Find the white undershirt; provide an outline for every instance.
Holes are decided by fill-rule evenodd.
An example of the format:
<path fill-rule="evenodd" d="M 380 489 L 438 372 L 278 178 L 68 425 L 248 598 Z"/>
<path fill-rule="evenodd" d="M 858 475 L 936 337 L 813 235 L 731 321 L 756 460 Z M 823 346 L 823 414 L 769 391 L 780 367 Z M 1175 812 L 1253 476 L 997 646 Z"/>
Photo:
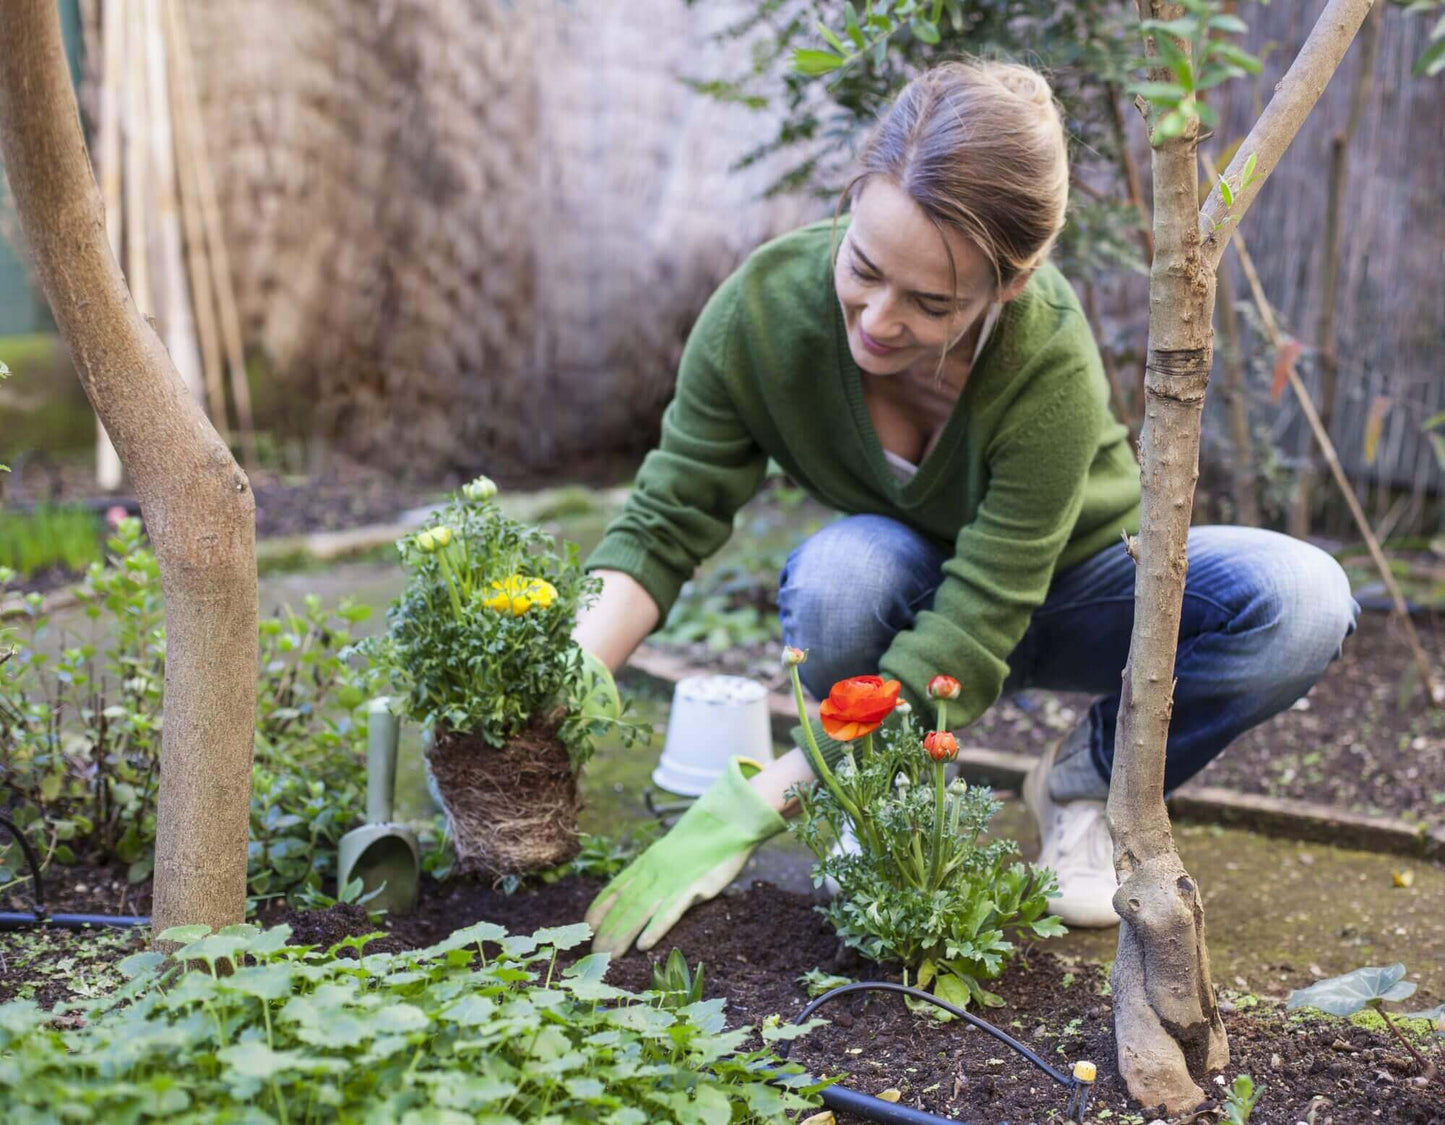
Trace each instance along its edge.
<path fill-rule="evenodd" d="M 1001 303 L 996 302 L 989 307 L 980 330 L 970 365 L 976 363 L 998 319 L 1001 309 Z M 890 468 L 898 479 L 903 482 L 911 480 L 916 474 L 920 466 L 885 448 L 884 454 Z"/>

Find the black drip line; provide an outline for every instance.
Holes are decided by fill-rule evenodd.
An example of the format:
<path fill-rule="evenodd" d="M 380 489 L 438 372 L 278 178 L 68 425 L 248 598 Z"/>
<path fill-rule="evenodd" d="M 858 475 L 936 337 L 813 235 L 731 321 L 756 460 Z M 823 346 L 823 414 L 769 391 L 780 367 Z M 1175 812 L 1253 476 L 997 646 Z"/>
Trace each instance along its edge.
<path fill-rule="evenodd" d="M 808 1004 L 794 1020 L 794 1024 L 802 1024 L 817 1010 L 836 999 L 852 993 L 876 991 L 894 992 L 926 1002 L 944 1010 L 987 1033 L 1013 1049 L 1070 1092 L 1066 1112 L 1067 1120 L 1082 1122 L 1093 1083 L 1064 1074 L 1018 1040 L 990 1023 L 923 990 L 891 982 L 874 981 L 848 984 L 831 990 Z M 881 1100 L 874 1096 L 840 1085 L 832 1085 L 821 1091 L 822 1102 L 831 1109 L 851 1113 L 885 1125 L 959 1125 L 957 1120 Z M 783 1041 L 778 1050 L 780 1057 L 786 1059 L 791 1043 Z"/>
<path fill-rule="evenodd" d="M 104 928 L 126 928 L 147 925 L 149 917 L 88 914 L 47 913 L 44 905 L 41 867 L 35 851 L 22 830 L 8 817 L 0 815 L 0 826 L 6 828 L 19 847 L 31 871 L 33 910 L 28 912 L 0 912 L 0 931 L 27 929 L 45 926 L 67 929 Z"/>

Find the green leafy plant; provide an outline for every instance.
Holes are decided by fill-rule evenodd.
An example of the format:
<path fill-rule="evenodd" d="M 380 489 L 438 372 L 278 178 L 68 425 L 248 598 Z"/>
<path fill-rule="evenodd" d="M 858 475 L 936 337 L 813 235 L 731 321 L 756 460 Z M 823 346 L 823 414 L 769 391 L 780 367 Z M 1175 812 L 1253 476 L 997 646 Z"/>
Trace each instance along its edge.
<path fill-rule="evenodd" d="M 96 514 L 86 507 L 40 504 L 30 512 L 0 511 L 0 567 L 10 568 L 24 578 L 53 567 L 79 573 L 103 557 L 102 536 Z"/>
<path fill-rule="evenodd" d="M 1015 951 L 1015 935 L 1054 936 L 1065 932 L 1061 921 L 1047 913 L 1047 899 L 1056 887 L 1052 872 L 1015 861 L 1017 843 L 1003 839 L 980 843 L 982 832 L 1001 806 L 989 789 L 969 786 L 960 779 L 945 787 L 943 764 L 957 754 L 956 741 L 945 729 L 947 695 L 939 697 L 938 729 L 927 737 L 908 710 L 896 726 L 879 728 L 870 718 L 860 726 L 830 726 L 829 713 L 841 683 L 823 704 L 824 726 L 830 736 L 849 740 L 835 772 L 824 759 L 810 725 L 803 726 L 805 748 L 819 783 L 794 791 L 802 810 L 789 828 L 815 854 L 814 883 L 836 882 L 837 893 L 822 910 L 843 941 L 873 960 L 900 962 L 918 986 L 957 1006 L 1004 1003 L 982 983 L 999 975 Z M 806 656 L 795 649 L 784 649 L 800 715 L 806 714 L 797 666 Z M 834 848 L 847 835 L 857 840 L 857 851 Z"/>
<path fill-rule="evenodd" d="M 775 1120 L 816 1103 L 819 1084 L 774 1056 L 769 1045 L 801 1033 L 788 1025 L 760 1027 L 763 1049 L 745 1050 L 752 1028 L 727 1029 L 721 999 L 665 1008 L 657 994 L 634 994 L 605 983 L 609 957 L 593 953 L 562 969 L 557 955 L 586 941 L 591 933 L 583 924 L 512 937 L 500 926 L 479 922 L 424 950 L 365 955 L 366 937 L 348 938 L 325 952 L 289 944 L 290 929 L 180 927 L 160 935 L 183 944 L 171 960 L 158 953 L 138 953 L 120 964 L 130 981 L 104 1000 L 70 1006 L 82 1018 L 59 1021 L 27 1000 L 0 1006 L 0 1100 L 15 1123 L 85 1117 L 99 1121 L 169 1120 L 319 1122 L 395 1121 L 403 1125 L 588 1121 L 633 1125 L 665 1120 L 697 1125 Z"/>
<path fill-rule="evenodd" d="M 769 614 L 752 605 L 730 606 L 728 596 L 719 594 L 700 598 L 692 597 L 680 598 L 670 612 L 666 622 L 653 638 L 656 642 L 666 645 L 705 644 L 710 652 L 716 653 L 781 639 L 781 626 L 776 612 Z"/>
<path fill-rule="evenodd" d="M 372 661 L 379 677 L 400 691 L 397 700 L 405 715 L 424 726 L 440 726 L 478 736 L 491 746 L 501 746 L 519 734 L 532 718 L 564 707 L 567 713 L 558 733 L 576 769 L 592 754 L 594 738 L 615 725 L 634 738 L 642 732 L 623 718 L 623 707 L 607 669 L 573 642 L 570 636 L 578 608 L 598 592 L 601 581 L 584 573 L 575 544 L 558 545 L 546 531 L 508 517 L 495 502 L 496 486 L 486 478 L 479 478 L 463 488 L 430 517 L 424 529 L 397 542 L 407 577 L 403 594 L 388 612 L 388 632 L 359 643 L 353 650 Z"/>
<path fill-rule="evenodd" d="M 1256 1086 L 1251 1076 L 1247 1074 L 1238 1074 L 1228 1090 L 1223 1106 L 1224 1118 L 1230 1125 L 1247 1125 L 1255 1107 L 1263 1094 L 1265 1088 Z"/>
<path fill-rule="evenodd" d="M 94 639 L 47 654 L 53 627 L 37 594 L 26 597 L 20 627 L 0 626 L 0 773 L 9 812 L 37 844 L 48 862 L 125 863 L 134 883 L 149 877 L 153 861 L 166 646 L 159 569 L 136 519 L 121 520 L 108 542 L 109 559 L 91 566 L 77 592 Z M 256 734 L 248 889 L 253 900 L 317 889 L 334 873 L 334 846 L 360 816 L 363 801 L 364 737 L 356 712 L 365 694 L 358 675 L 340 658 L 355 624 L 367 619 L 369 608 L 346 601 L 329 610 L 308 596 L 299 612 L 288 607 L 260 624 Z M 22 876 L 18 853 L 0 849 L 0 887 Z M 0 590 L 14 577 L 0 567 Z"/>
<path fill-rule="evenodd" d="M 1378 1013 L 1387 1027 L 1418 1062 L 1423 1073 L 1440 1077 L 1441 1072 L 1427 1062 L 1403 1033 L 1384 1005 L 1409 998 L 1416 990 L 1416 985 L 1403 979 L 1407 970 L 1402 962 L 1387 966 L 1367 966 L 1336 977 L 1321 980 L 1303 989 L 1291 991 L 1287 1001 L 1287 1009 L 1313 1008 L 1339 1017 L 1349 1017 L 1367 1009 Z M 1430 1020 L 1445 1036 L 1445 1004 L 1436 1009 L 1408 1014 L 1405 1018 Z M 1440 1048 L 1445 1058 L 1445 1038 Z"/>
<path fill-rule="evenodd" d="M 673 1008 L 683 1008 L 701 1001 L 703 996 L 704 966 L 700 961 L 695 971 L 690 968 L 686 959 L 680 950 L 674 947 L 665 962 L 653 966 L 651 977 L 651 989 L 661 996 L 664 1007 Z"/>

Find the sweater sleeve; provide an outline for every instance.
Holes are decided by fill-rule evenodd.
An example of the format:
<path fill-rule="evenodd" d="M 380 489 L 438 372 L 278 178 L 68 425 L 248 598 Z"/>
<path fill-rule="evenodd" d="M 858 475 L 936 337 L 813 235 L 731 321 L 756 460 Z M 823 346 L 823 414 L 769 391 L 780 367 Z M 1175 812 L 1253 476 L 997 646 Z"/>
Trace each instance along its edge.
<path fill-rule="evenodd" d="M 767 458 L 738 413 L 729 380 L 745 377 L 736 343 L 739 303 L 735 278 L 715 292 L 694 325 L 681 360 L 674 399 L 664 413 L 660 443 L 643 462 L 624 510 L 611 524 L 585 564 L 587 570 L 610 569 L 627 573 L 641 584 L 657 605 L 664 622 L 682 587 L 702 560 L 716 552 L 732 534 L 734 513 L 756 493 L 766 472 Z"/>
<path fill-rule="evenodd" d="M 950 728 L 971 724 L 996 701 L 1008 671 L 1007 659 L 1024 635 L 1032 615 L 1045 598 L 1057 562 L 1069 539 L 1083 504 L 1090 465 L 1097 448 L 1101 418 L 1087 370 L 1076 369 L 1062 378 L 1047 379 L 1042 394 L 1031 388 L 1022 394 L 997 434 L 989 462 L 990 480 L 974 519 L 961 528 L 931 608 L 919 614 L 912 627 L 896 635 L 880 661 L 881 672 L 902 682 L 902 695 L 927 717 L 935 713 L 925 687 L 932 676 L 946 673 L 960 680 L 962 695 L 947 709 Z"/>

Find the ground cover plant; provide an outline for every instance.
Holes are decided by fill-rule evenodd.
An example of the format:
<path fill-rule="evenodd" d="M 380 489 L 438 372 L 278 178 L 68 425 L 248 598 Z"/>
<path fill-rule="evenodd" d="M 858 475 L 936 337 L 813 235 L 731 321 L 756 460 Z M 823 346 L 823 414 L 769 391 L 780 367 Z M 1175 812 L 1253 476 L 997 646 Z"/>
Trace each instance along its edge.
<path fill-rule="evenodd" d="M 656 1120 L 698 1125 L 774 1120 L 815 1103 L 818 1085 L 772 1055 L 770 1044 L 804 1033 L 792 1025 L 726 1028 L 725 1003 L 658 992 L 634 993 L 607 983 L 608 956 L 593 954 L 564 965 L 558 955 L 588 940 L 586 925 L 544 928 L 529 936 L 512 936 L 500 925 L 480 921 L 422 949 L 366 953 L 367 935 L 349 937 L 323 951 L 290 942 L 291 927 L 233 926 L 212 934 L 205 926 L 172 928 L 161 939 L 183 943 L 173 959 L 150 951 L 120 962 L 128 983 L 103 999 L 78 1003 L 60 1021 L 28 1000 L 0 1005 L 0 1096 L 14 1125 L 80 1119 L 262 1122 L 394 1121 L 407 1125 L 588 1121 L 635 1125 Z"/>
<path fill-rule="evenodd" d="M 961 778 L 945 786 L 944 766 L 957 755 L 956 738 L 946 730 L 948 702 L 960 694 L 957 680 L 936 676 L 929 687 L 937 708 L 937 727 L 925 735 L 907 705 L 898 703 L 898 682 L 865 675 L 837 683 L 819 709 L 826 736 L 846 745 L 836 769 L 828 766 L 810 725 L 803 726 L 804 742 L 819 783 L 795 791 L 802 810 L 790 828 L 816 854 L 815 884 L 834 883 L 837 893 L 821 909 L 843 942 L 873 961 L 900 963 L 915 983 L 960 1008 L 972 1002 L 995 1006 L 1003 1002 L 982 983 L 997 977 L 1016 950 L 1018 937 L 1047 937 L 1065 933 L 1060 921 L 1047 913 L 1047 899 L 1056 886 L 1052 872 L 1017 861 L 1018 844 L 1003 838 L 981 843 L 981 835 L 1000 806 L 988 788 L 969 786 Z M 807 655 L 791 647 L 784 650 L 800 715 L 806 714 L 798 668 Z M 895 710 L 904 710 L 901 722 L 884 730 L 883 721 Z M 846 838 L 856 839 L 856 849 L 837 847 Z"/>
<path fill-rule="evenodd" d="M 19 626 L 0 626 L 0 740 L 7 749 L 0 767 L 0 797 L 10 816 L 25 830 L 47 863 L 126 864 L 131 882 L 148 880 L 154 866 L 166 636 L 159 567 L 137 519 L 124 519 L 108 540 L 108 560 L 91 566 L 77 591 L 93 633 L 53 655 L 43 643 L 55 631 L 38 594 L 28 594 Z M 253 900 L 317 891 L 334 872 L 334 845 L 361 815 L 364 779 L 364 716 L 358 708 L 365 698 L 360 676 L 340 658 L 355 625 L 369 617 L 369 608 L 345 600 L 330 610 L 308 596 L 299 610 L 287 608 L 259 624 L 256 717 L 247 891 Z M 0 844 L 0 887 L 27 876 L 18 849 Z M 0 589 L 10 575 L 0 570 Z"/>
<path fill-rule="evenodd" d="M 69 572 L 80 572 L 102 557 L 102 538 L 99 523 L 94 512 L 83 506 L 41 504 L 28 511 L 0 511 L 0 568 L 7 568 L 27 579 L 41 571 L 56 568 Z"/>
<path fill-rule="evenodd" d="M 556 866 L 577 851 L 577 772 L 592 754 L 595 736 L 614 728 L 633 738 L 643 733 L 624 719 L 621 701 L 608 670 L 570 639 L 578 608 L 597 593 L 601 581 L 584 573 L 575 544 L 558 545 L 548 532 L 505 515 L 495 501 L 496 485 L 480 477 L 457 492 L 420 531 L 397 542 L 407 586 L 388 612 L 388 632 L 361 642 L 354 651 L 372 663 L 377 681 L 396 691 L 395 708 L 429 732 L 428 762 L 448 818 L 451 839 L 460 868 L 505 877 Z"/>
<path fill-rule="evenodd" d="M 1434 1034 L 1439 1051 L 1439 1063 L 1425 1058 L 1385 1007 L 1385 1003 L 1402 1001 L 1414 995 L 1417 985 L 1403 979 L 1407 970 L 1403 963 L 1388 966 L 1367 966 L 1336 977 L 1328 978 L 1302 989 L 1291 991 L 1287 1004 L 1289 1009 L 1314 1009 L 1333 1016 L 1349 1018 L 1366 1011 L 1377 1014 L 1382 1022 L 1418 1063 L 1424 1076 L 1445 1082 L 1445 1071 L 1440 1064 L 1445 1063 L 1445 1003 L 1432 1008 L 1402 1014 L 1398 1019 L 1424 1022 L 1428 1034 Z"/>

